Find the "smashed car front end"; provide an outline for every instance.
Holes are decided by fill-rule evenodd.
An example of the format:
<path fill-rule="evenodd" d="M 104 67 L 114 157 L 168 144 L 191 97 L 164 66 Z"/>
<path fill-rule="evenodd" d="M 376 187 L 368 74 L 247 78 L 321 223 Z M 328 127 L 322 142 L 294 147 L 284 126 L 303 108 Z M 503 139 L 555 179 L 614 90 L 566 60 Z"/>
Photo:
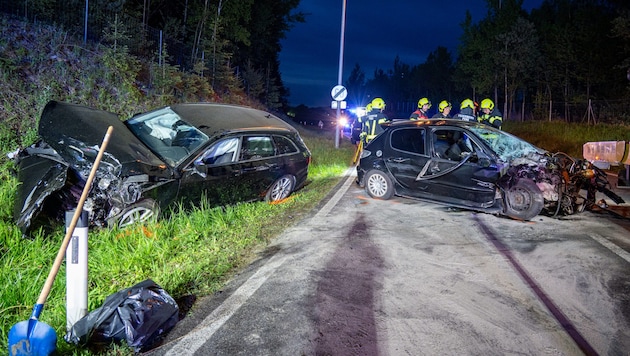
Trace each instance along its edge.
<path fill-rule="evenodd" d="M 579 160 L 561 152 L 552 154 L 508 133 L 485 126 L 477 126 L 470 128 L 497 156 L 501 162 L 507 162 L 497 185 L 500 190 L 506 191 L 515 186 L 521 180 L 529 180 L 535 183 L 541 193 L 544 200 L 543 210 L 549 215 L 569 215 L 584 211 L 595 203 L 595 192 L 601 192 L 618 203 L 623 203 L 623 199 L 612 192 L 605 173 L 585 160 Z"/>
<path fill-rule="evenodd" d="M 46 226 L 55 221 L 63 221 L 66 212 L 76 207 L 94 162 L 94 158 L 98 151 L 97 147 L 82 147 L 78 145 L 71 145 L 76 153 L 76 159 L 68 162 L 45 142 L 42 141 L 18 152 L 14 159 L 18 169 L 18 185 L 14 211 L 15 223 L 25 233 L 42 226 Z M 152 180 L 148 174 L 136 174 L 129 176 L 121 176 L 122 164 L 112 155 L 105 152 L 97 170 L 90 191 L 83 208 L 88 213 L 90 224 L 94 226 L 106 226 L 115 221 L 125 208 L 141 199 L 146 192 L 161 183 Z"/>
<path fill-rule="evenodd" d="M 26 234 L 41 226 L 49 226 L 53 221 L 62 222 L 66 212 L 76 207 L 99 150 L 99 145 L 108 125 L 115 127 L 108 147 L 101 160 L 84 207 L 88 213 L 91 225 L 105 226 L 116 220 L 126 207 L 141 199 L 144 194 L 158 186 L 174 182 L 169 168 L 136 139 L 119 119 L 113 114 L 70 104 L 51 102 L 45 107 L 38 129 L 40 140 L 31 146 L 17 151 L 11 157 L 16 164 L 19 184 L 14 207 L 14 219 L 19 228 Z M 168 193 L 163 193 L 161 198 L 168 199 Z"/>

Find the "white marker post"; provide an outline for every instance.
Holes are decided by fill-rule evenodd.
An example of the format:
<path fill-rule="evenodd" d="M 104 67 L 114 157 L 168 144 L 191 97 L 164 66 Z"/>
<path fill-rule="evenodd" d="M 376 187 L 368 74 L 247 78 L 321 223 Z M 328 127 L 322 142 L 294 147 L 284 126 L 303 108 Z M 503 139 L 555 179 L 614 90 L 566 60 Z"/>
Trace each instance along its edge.
<path fill-rule="evenodd" d="M 88 281 L 88 211 L 82 211 L 66 250 L 66 300 L 67 330 L 70 330 L 75 323 L 87 314 L 88 290 L 87 291 Z M 66 220 L 66 233 L 74 215 L 74 211 L 67 211 L 65 216 Z"/>

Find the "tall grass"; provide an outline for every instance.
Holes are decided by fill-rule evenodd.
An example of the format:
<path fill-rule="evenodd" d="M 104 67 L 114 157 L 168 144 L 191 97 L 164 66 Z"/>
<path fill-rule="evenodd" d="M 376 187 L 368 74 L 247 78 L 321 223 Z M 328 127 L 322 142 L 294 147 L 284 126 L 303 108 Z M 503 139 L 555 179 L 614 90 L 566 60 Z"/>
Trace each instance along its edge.
<path fill-rule="evenodd" d="M 155 281 L 177 300 L 186 296 L 203 296 L 218 290 L 233 273 L 256 257 L 256 252 L 264 247 L 288 226 L 299 222 L 339 181 L 350 163 L 355 148 L 346 141 L 342 141 L 339 149 L 335 149 L 332 135 L 303 130 L 302 136 L 313 155 L 307 185 L 280 204 L 269 204 L 262 202 L 248 203 L 216 208 L 205 204 L 191 211 L 176 208 L 169 218 L 124 229 L 92 229 L 89 233 L 89 278 L 88 309 L 93 310 L 101 305 L 107 296 L 149 278 Z M 32 239 L 23 239 L 20 232 L 12 221 L 12 208 L 16 181 L 3 168 L 0 183 L 0 282 L 5 287 L 0 290 L 0 350 L 7 350 L 8 331 L 17 322 L 28 319 L 55 257 L 64 234 L 63 226 L 50 235 L 39 234 Z M 65 343 L 62 338 L 65 333 L 65 266 L 61 267 L 40 319 L 55 328 L 58 336 L 58 350 L 61 355 L 90 354 L 90 351 Z M 115 347 L 110 350 L 111 354 L 131 354 L 124 348 Z"/>
<path fill-rule="evenodd" d="M 577 123 L 569 124 L 559 121 L 538 121 L 518 122 L 508 121 L 503 125 L 503 129 L 530 142 L 539 147 L 547 150 L 551 152 L 563 152 L 575 157 L 582 157 L 582 148 L 584 143 L 594 141 L 630 141 L 630 126 L 602 124 L 598 125 L 578 124 Z"/>

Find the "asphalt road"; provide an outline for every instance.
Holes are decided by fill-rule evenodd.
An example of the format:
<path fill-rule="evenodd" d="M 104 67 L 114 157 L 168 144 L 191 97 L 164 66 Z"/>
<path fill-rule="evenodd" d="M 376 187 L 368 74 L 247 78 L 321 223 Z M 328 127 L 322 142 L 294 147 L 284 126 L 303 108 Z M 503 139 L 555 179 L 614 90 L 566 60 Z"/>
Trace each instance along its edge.
<path fill-rule="evenodd" d="M 323 208 L 291 227 L 250 266 L 230 282 L 222 292 L 197 302 L 187 317 L 178 323 L 161 346 L 146 354 L 153 355 L 418 355 L 487 354 L 568 355 L 591 354 L 626 355 L 630 349 L 630 233 L 604 215 L 588 212 L 560 219 L 539 216 L 528 223 L 401 198 L 384 201 L 370 199 L 349 177 Z"/>

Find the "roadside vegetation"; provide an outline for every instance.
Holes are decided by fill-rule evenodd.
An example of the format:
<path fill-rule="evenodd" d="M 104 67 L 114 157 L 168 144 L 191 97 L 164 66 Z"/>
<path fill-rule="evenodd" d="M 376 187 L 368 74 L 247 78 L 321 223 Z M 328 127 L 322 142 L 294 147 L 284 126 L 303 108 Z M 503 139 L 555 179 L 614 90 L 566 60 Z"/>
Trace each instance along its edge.
<path fill-rule="evenodd" d="M 592 125 L 585 123 L 568 123 L 561 121 L 527 121 L 523 122 L 509 121 L 505 121 L 503 127 L 504 130 L 513 134 L 537 146 L 552 152 L 563 152 L 575 157 L 581 158 L 583 153 L 582 148 L 584 143 L 598 141 L 627 141 L 630 137 L 630 126 L 623 124 L 604 124 Z"/>

